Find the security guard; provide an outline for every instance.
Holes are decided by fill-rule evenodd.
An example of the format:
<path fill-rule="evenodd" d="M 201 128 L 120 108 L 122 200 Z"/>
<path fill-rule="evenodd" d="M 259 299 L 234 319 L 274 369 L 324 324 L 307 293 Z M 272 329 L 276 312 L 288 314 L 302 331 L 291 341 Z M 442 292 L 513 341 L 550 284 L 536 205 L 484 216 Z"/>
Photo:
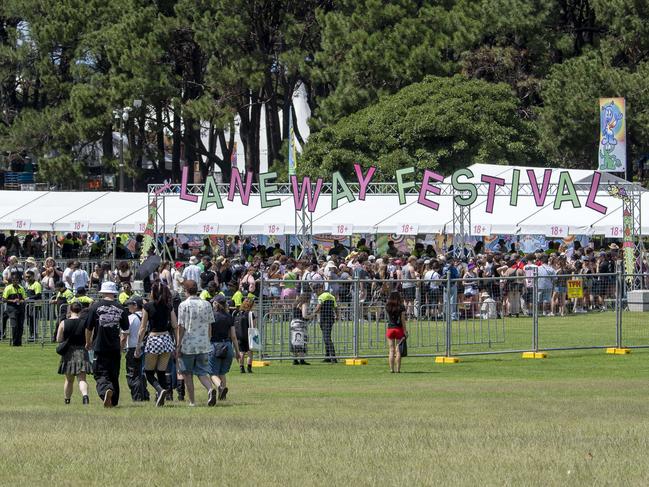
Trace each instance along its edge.
<path fill-rule="evenodd" d="M 26 289 L 27 301 L 33 303 L 32 305 L 27 307 L 26 312 L 29 328 L 30 340 L 34 340 L 36 338 L 37 326 L 41 312 L 41 305 L 33 302 L 42 300 L 42 284 L 35 279 L 34 272 L 31 270 L 27 270 L 25 274 L 26 280 Z"/>
<path fill-rule="evenodd" d="M 76 297 L 72 298 L 71 302 L 79 302 L 82 306 L 82 308 L 89 308 L 93 304 L 94 300 L 90 297 L 86 295 L 87 291 L 85 287 L 79 287 L 76 291 Z"/>
<path fill-rule="evenodd" d="M 210 281 L 206 289 L 202 291 L 199 297 L 204 300 L 212 302 L 212 300 L 217 294 L 224 295 L 224 292 L 218 292 L 218 287 L 215 281 Z"/>
<path fill-rule="evenodd" d="M 326 357 L 324 362 L 337 363 L 334 346 L 332 338 L 332 331 L 334 324 L 337 319 L 337 304 L 335 296 L 330 293 L 321 286 L 316 289 L 318 296 L 318 303 L 310 318 L 313 319 L 319 314 L 320 318 L 320 326 L 322 333 L 322 337 L 325 347 L 325 353 Z"/>
<path fill-rule="evenodd" d="M 18 272 L 11 275 L 11 283 L 6 286 L 3 293 L 3 300 L 6 304 L 6 311 L 12 331 L 12 342 L 13 346 L 22 346 L 22 339 L 24 323 L 24 304 L 27 297 L 25 290 L 20 283 L 21 276 Z"/>

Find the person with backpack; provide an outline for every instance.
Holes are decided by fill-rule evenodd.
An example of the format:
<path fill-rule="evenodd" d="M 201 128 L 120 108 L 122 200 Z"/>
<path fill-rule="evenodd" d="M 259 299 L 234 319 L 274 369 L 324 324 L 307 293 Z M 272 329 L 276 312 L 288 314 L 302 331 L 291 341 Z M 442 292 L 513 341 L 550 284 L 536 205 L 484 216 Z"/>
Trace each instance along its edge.
<path fill-rule="evenodd" d="M 238 344 L 240 352 L 239 360 L 240 372 L 245 374 L 246 370 L 246 354 L 247 356 L 247 369 L 248 373 L 253 373 L 252 367 L 253 357 L 253 353 L 249 346 L 248 333 L 248 328 L 255 328 L 255 317 L 252 309 L 254 302 L 252 299 L 246 298 L 241 304 L 239 308 L 234 310 L 233 315 L 233 320 Z"/>
<path fill-rule="evenodd" d="M 308 340 L 307 325 L 308 305 L 310 297 L 306 292 L 299 295 L 292 308 L 292 319 L 290 323 L 290 350 L 294 355 L 293 365 L 311 365 L 303 359 L 307 352 L 307 344 Z"/>
<path fill-rule="evenodd" d="M 141 324 L 142 317 L 143 301 L 141 297 L 137 296 L 133 296 L 124 304 L 128 307 L 129 313 L 129 327 L 128 331 L 122 331 L 121 337 L 122 343 L 122 348 L 126 350 L 126 378 L 133 402 L 148 401 L 150 397 L 146 385 L 146 380 L 143 373 L 142 358 L 135 356 Z"/>

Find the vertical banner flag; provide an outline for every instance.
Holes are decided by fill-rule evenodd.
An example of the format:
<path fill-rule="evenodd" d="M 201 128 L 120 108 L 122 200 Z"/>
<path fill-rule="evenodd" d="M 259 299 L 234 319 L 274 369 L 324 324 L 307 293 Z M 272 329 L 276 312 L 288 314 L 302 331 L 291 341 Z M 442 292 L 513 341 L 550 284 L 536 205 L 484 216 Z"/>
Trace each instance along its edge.
<path fill-rule="evenodd" d="M 625 102 L 624 98 L 599 98 L 600 118 L 600 132 L 598 162 L 599 171 L 606 172 L 626 172 L 626 123 Z"/>
<path fill-rule="evenodd" d="M 289 176 L 296 175 L 296 169 L 297 165 L 296 156 L 296 149 L 294 129 L 293 126 L 292 109 L 289 108 L 289 135 L 288 140 L 289 144 L 288 151 L 288 172 Z"/>
<path fill-rule="evenodd" d="M 238 142 L 234 141 L 231 153 L 231 168 L 237 168 L 237 143 Z"/>
<path fill-rule="evenodd" d="M 627 274 L 627 282 L 631 283 L 633 279 L 633 274 L 635 271 L 635 248 L 633 238 L 633 227 L 634 225 L 633 216 L 628 209 L 623 209 L 623 250 L 625 271 Z"/>

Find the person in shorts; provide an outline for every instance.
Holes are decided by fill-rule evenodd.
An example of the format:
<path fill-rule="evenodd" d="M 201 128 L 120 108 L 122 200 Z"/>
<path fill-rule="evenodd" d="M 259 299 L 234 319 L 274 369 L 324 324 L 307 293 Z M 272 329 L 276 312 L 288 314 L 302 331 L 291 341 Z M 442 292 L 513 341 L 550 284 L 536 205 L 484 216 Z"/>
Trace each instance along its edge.
<path fill-rule="evenodd" d="M 208 405 L 214 405 L 216 401 L 216 391 L 213 389 L 208 366 L 208 355 L 211 349 L 210 343 L 211 329 L 214 319 L 211 303 L 198 298 L 198 286 L 195 280 L 187 279 L 184 282 L 187 298 L 178 307 L 178 321 L 176 345 L 176 353 L 178 364 L 178 368 L 183 377 L 190 406 L 195 406 L 195 400 L 193 376 L 197 375 L 201 383 L 208 392 Z"/>
<path fill-rule="evenodd" d="M 389 346 L 389 365 L 391 373 L 395 372 L 400 373 L 401 363 L 401 356 L 399 346 L 400 341 L 404 339 L 407 335 L 406 322 L 406 308 L 401 293 L 397 291 L 392 291 L 385 305 L 385 309 L 388 319 L 386 334 Z"/>
<path fill-rule="evenodd" d="M 227 299 L 222 295 L 217 295 L 214 301 L 214 318 L 211 327 L 210 341 L 211 345 L 211 350 L 208 359 L 211 378 L 213 384 L 217 386 L 218 394 L 217 396 L 218 400 L 226 400 L 228 389 L 225 375 L 229 372 L 235 353 L 238 359 L 241 355 L 239 348 L 233 319 L 227 310 Z M 212 405 L 208 401 L 208 405 Z"/>

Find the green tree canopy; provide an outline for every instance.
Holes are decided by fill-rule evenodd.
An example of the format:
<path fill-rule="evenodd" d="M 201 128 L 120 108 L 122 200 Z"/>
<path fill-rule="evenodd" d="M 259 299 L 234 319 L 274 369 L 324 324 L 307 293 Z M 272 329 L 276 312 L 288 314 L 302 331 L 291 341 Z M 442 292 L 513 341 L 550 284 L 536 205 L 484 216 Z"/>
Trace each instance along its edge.
<path fill-rule="evenodd" d="M 507 84 L 493 84 L 457 75 L 451 78 L 427 77 L 423 82 L 413 84 L 392 95 L 382 98 L 378 103 L 345 118 L 312 136 L 298 165 L 300 173 L 326 177 L 336 170 L 348 175 L 353 174 L 353 163 L 358 161 L 363 167 L 378 166 L 377 179 L 390 180 L 398 168 L 412 166 L 421 169 L 430 168 L 448 174 L 458 168 L 479 162 L 505 164 L 533 164 L 541 162 L 535 149 L 537 142 L 535 133 L 530 123 L 522 120 L 517 113 L 518 101 Z"/>

